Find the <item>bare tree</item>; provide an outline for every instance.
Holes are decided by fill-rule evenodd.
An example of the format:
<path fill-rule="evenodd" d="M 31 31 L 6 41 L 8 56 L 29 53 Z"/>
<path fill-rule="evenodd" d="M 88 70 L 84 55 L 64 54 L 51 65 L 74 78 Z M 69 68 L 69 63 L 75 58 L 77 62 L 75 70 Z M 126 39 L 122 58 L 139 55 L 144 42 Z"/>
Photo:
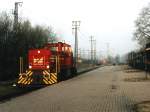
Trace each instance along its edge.
<path fill-rule="evenodd" d="M 13 29 L 13 20 L 6 12 L 2 12 L 1 14 L 0 12 L 0 80 L 5 80 L 9 79 L 14 78 L 17 76 L 18 76 L 19 68 L 18 70 L 19 65 L 19 61 L 18 60 L 20 56 L 24 57 L 24 65 L 27 65 L 27 60 L 28 50 L 32 48 L 32 49 L 36 48 L 40 48 L 52 38 L 53 40 L 57 40 L 55 36 L 51 37 L 52 34 L 54 34 L 52 30 L 49 27 L 45 26 L 36 25 L 38 26 L 32 26 L 29 20 L 22 21 L 18 23 L 16 28 L 14 32 Z"/>
<path fill-rule="evenodd" d="M 134 39 L 138 41 L 139 44 L 143 47 L 145 47 L 146 43 L 150 42 L 150 4 L 148 4 L 148 6 L 142 9 L 141 14 L 140 12 L 139 16 L 135 22 L 135 25 L 136 29 L 134 33 Z"/>

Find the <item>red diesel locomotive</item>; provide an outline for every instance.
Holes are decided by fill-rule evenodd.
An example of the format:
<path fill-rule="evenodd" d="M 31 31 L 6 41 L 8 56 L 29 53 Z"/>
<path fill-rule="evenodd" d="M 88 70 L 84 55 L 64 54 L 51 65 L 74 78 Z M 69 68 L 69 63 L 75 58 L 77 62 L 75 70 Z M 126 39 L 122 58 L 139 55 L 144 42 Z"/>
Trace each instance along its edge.
<path fill-rule="evenodd" d="M 19 78 L 17 82 L 18 85 L 40 85 L 48 85 L 53 84 L 58 82 L 69 78 L 74 76 L 76 73 L 76 69 L 74 65 L 73 59 L 73 55 L 72 51 L 71 46 L 65 43 L 59 42 L 57 43 L 49 43 L 45 45 L 43 49 L 37 49 L 29 50 L 28 59 L 28 68 L 25 73 L 21 73 L 19 74 Z"/>

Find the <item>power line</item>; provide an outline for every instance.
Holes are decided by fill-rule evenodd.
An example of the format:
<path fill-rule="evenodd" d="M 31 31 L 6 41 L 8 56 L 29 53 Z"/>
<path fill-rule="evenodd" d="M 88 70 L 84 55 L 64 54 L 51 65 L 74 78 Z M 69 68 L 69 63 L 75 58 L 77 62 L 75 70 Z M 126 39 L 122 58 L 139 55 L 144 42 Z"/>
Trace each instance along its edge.
<path fill-rule="evenodd" d="M 88 37 L 84 35 L 86 34 L 84 34 L 79 30 L 78 30 L 81 35 L 82 35 L 81 38 L 85 40 L 88 40 L 86 38 Z M 83 37 L 85 38 L 82 38 Z"/>

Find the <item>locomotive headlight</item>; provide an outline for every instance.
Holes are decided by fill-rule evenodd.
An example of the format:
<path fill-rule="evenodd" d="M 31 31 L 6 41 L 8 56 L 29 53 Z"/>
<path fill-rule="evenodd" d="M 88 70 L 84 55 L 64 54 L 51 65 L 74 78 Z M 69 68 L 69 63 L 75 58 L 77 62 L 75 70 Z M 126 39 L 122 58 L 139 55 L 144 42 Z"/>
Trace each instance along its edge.
<path fill-rule="evenodd" d="M 47 65 L 46 68 L 49 69 L 49 65 Z"/>
<path fill-rule="evenodd" d="M 33 68 L 31 67 L 33 66 L 29 65 L 29 69 Z"/>
<path fill-rule="evenodd" d="M 38 50 L 38 55 L 40 52 L 40 50 Z"/>

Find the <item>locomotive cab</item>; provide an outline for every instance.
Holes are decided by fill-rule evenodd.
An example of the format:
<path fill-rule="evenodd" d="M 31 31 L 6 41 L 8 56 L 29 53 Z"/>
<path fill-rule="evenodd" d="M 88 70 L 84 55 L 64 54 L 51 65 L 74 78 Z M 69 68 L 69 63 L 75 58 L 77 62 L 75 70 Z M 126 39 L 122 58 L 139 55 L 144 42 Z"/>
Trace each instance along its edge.
<path fill-rule="evenodd" d="M 28 59 L 29 65 L 29 69 L 36 70 L 43 70 L 51 68 L 50 67 L 49 59 L 50 57 L 50 51 L 45 49 L 38 49 L 36 50 L 30 50 L 29 53 L 29 61 Z"/>

